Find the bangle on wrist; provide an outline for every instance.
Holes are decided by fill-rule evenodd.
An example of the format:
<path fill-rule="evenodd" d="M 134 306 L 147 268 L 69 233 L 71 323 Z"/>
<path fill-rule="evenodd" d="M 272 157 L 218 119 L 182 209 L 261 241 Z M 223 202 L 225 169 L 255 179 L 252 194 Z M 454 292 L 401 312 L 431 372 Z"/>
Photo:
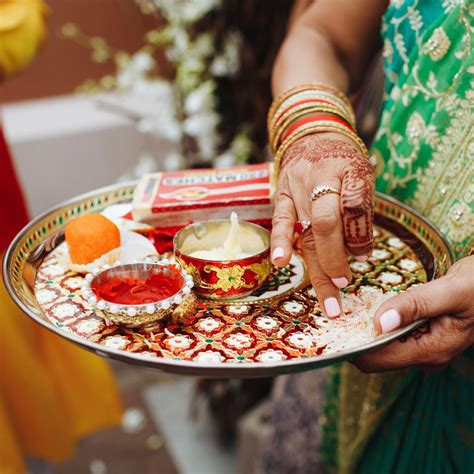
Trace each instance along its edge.
<path fill-rule="evenodd" d="M 277 182 L 279 170 L 283 155 L 291 144 L 300 138 L 313 133 L 330 132 L 341 133 L 356 143 L 364 154 L 368 157 L 367 147 L 355 132 L 355 115 L 349 100 L 344 93 L 331 86 L 317 83 L 310 83 L 293 87 L 280 94 L 272 103 L 267 116 L 267 123 L 270 145 L 275 154 L 274 175 Z"/>

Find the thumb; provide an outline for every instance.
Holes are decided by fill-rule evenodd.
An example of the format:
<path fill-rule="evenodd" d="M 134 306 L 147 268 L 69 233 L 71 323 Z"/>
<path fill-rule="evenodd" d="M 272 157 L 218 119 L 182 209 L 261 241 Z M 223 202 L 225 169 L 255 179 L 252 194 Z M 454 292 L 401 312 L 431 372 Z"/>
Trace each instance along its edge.
<path fill-rule="evenodd" d="M 452 280 L 451 276 L 446 276 L 425 284 L 417 286 L 390 299 L 383 303 L 377 310 L 374 319 L 374 327 L 377 334 L 387 333 L 404 326 L 416 320 L 424 318 L 431 318 L 448 314 L 457 311 L 458 299 L 455 295 L 456 292 Z"/>

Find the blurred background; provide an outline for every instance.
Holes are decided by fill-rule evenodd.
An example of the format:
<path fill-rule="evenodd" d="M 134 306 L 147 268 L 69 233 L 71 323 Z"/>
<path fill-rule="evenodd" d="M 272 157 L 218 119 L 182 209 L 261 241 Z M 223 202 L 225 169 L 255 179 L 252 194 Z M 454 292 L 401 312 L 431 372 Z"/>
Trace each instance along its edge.
<path fill-rule="evenodd" d="M 30 218 L 75 195 L 157 170 L 171 170 L 188 167 L 216 167 L 266 160 L 265 115 L 271 100 L 270 73 L 275 54 L 285 34 L 293 2 L 289 0 L 123 0 L 54 0 L 25 2 L 11 0 L 0 2 L 0 84 L 1 124 Z M 120 427 L 99 432 L 80 440 L 74 457 L 56 465 L 33 462 L 31 472 L 80 473 L 213 473 L 252 472 L 259 440 L 265 431 L 265 405 L 272 381 L 213 381 L 176 377 L 114 362 L 110 364 L 118 382 L 125 409 Z M 24 36 L 26 28 L 39 19 L 35 34 Z"/>
<path fill-rule="evenodd" d="M 236 163 L 262 161 L 265 155 L 265 116 L 270 100 L 269 80 L 272 62 L 285 31 L 292 1 L 223 0 L 98 0 L 93 3 L 79 0 L 48 0 L 45 5 L 46 34 L 31 62 L 2 82 L 0 92 L 4 128 L 30 212 L 34 215 L 67 198 L 92 189 L 158 169 L 232 165 Z"/>

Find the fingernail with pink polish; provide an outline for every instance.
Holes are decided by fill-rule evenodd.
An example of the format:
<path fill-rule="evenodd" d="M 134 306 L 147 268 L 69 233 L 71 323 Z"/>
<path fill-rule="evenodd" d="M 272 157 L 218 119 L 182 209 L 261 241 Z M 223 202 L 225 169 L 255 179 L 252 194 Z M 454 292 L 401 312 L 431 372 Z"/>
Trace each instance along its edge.
<path fill-rule="evenodd" d="M 363 261 L 367 261 L 369 257 L 367 255 L 363 255 L 361 256 L 356 256 L 354 257 L 356 261 L 362 262 Z"/>
<path fill-rule="evenodd" d="M 341 314 L 341 309 L 339 303 L 337 299 L 333 297 L 332 297 L 325 299 L 324 304 L 325 310 L 328 316 L 331 317 L 335 317 Z"/>
<path fill-rule="evenodd" d="M 349 283 L 348 279 L 344 277 L 339 277 L 341 278 L 331 278 L 332 281 L 337 288 L 345 288 L 348 284 Z"/>
<path fill-rule="evenodd" d="M 394 309 L 390 309 L 382 314 L 380 317 L 380 322 L 382 333 L 387 333 L 392 331 L 400 326 L 401 322 L 401 318 L 399 313 Z"/>
<path fill-rule="evenodd" d="M 279 259 L 283 257 L 285 253 L 283 248 L 279 247 L 276 247 L 273 251 L 272 256 L 272 260 L 274 261 Z"/>

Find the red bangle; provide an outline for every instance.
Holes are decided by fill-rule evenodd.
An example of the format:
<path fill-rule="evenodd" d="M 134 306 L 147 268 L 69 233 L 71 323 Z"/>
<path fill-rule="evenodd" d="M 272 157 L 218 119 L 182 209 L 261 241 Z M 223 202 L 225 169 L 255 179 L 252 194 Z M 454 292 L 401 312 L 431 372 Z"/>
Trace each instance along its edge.
<path fill-rule="evenodd" d="M 330 101 L 328 101 L 320 99 L 306 99 L 308 100 L 303 100 L 295 103 L 290 106 L 283 111 L 274 122 L 274 123 L 278 123 L 282 117 L 284 115 L 291 110 L 296 107 L 307 103 L 323 103 L 331 105 L 335 107 L 337 107 L 337 105 Z"/>
<path fill-rule="evenodd" d="M 310 117 L 299 121 L 291 127 L 285 133 L 282 137 L 281 142 L 282 143 L 294 132 L 299 128 L 307 123 L 311 123 L 321 121 L 329 121 L 338 123 L 346 127 L 353 132 L 353 129 L 348 122 L 338 117 L 330 115 L 319 115 L 315 117 Z"/>

